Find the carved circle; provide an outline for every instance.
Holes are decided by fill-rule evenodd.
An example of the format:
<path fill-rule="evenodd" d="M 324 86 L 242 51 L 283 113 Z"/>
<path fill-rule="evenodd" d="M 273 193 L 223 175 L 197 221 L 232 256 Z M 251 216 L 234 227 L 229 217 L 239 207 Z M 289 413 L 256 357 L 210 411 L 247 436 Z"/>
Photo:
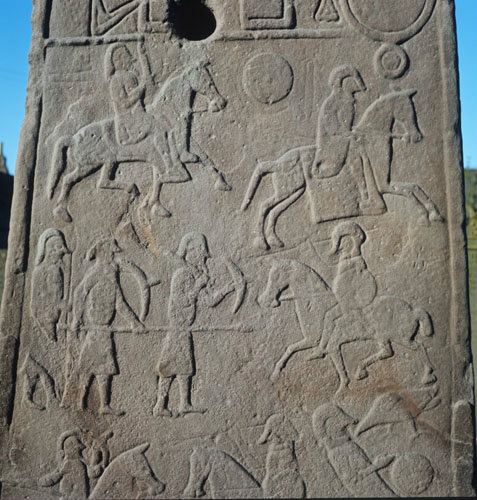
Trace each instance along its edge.
<path fill-rule="evenodd" d="M 249 60 L 245 67 L 243 75 L 243 86 L 248 95 L 260 103 L 271 105 L 280 101 L 289 95 L 293 87 L 294 81 L 294 76 L 292 68 L 286 59 L 279 55 L 274 53 L 261 53 Z"/>
<path fill-rule="evenodd" d="M 407 454 L 397 458 L 393 463 L 391 471 L 392 482 L 405 496 L 414 497 L 423 493 L 428 489 L 434 478 L 434 470 L 429 460 L 424 456 L 417 454 Z"/>
<path fill-rule="evenodd" d="M 375 55 L 375 59 L 374 60 L 376 72 L 385 79 L 396 79 L 402 77 L 409 67 L 409 58 L 406 52 L 399 46 L 392 44 L 383 44 L 378 50 Z"/>
<path fill-rule="evenodd" d="M 345 0 L 342 4 L 345 16 L 349 23 L 371 39 L 386 42 L 401 43 L 415 36 L 428 21 L 436 4 L 436 0 L 380 0 L 378 10 L 373 2 L 366 0 Z"/>

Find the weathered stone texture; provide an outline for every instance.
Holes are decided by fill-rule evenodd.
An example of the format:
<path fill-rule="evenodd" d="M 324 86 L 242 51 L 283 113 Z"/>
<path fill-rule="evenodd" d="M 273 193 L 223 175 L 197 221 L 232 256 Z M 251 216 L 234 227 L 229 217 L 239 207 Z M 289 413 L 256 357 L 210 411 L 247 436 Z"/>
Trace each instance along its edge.
<path fill-rule="evenodd" d="M 27 113 L 20 144 L 0 336 L 1 498 L 103 498 L 360 497 L 471 495 L 474 451 L 472 371 L 470 354 L 454 15 L 451 0 L 211 0 L 35 0 Z"/>

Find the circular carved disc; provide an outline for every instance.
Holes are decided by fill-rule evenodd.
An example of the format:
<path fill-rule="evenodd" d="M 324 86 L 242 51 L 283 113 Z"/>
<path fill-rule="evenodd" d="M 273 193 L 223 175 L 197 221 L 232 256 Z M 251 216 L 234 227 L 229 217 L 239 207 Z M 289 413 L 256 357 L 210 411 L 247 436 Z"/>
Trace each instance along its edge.
<path fill-rule="evenodd" d="M 270 105 L 280 101 L 289 95 L 293 87 L 294 78 L 293 71 L 288 61 L 278 54 L 270 53 L 263 53 L 255 56 L 246 64 L 243 76 L 243 85 L 248 95 L 257 101 L 261 103 Z"/>
<path fill-rule="evenodd" d="M 344 0 L 343 5 L 344 12 L 348 21 L 367 36 L 375 40 L 399 43 L 404 42 L 418 33 L 429 19 L 437 0 L 381 0 L 379 6 L 381 7 L 377 10 L 374 3 L 364 0 Z"/>
<path fill-rule="evenodd" d="M 428 489 L 434 478 L 434 470 L 431 464 L 427 458 L 418 454 L 407 454 L 397 458 L 392 466 L 391 473 L 393 484 L 403 493 L 407 496 L 415 496 L 419 495 Z"/>
<path fill-rule="evenodd" d="M 375 55 L 375 67 L 378 74 L 384 78 L 389 79 L 396 79 L 402 77 L 408 68 L 409 60 L 407 53 L 399 46 L 391 44 L 383 44 L 378 50 Z"/>

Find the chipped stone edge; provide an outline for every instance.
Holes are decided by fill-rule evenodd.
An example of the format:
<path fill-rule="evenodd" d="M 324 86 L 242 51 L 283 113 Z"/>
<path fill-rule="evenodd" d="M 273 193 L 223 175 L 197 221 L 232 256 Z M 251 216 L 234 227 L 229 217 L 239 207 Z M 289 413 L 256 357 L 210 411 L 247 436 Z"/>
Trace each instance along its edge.
<path fill-rule="evenodd" d="M 442 76 L 443 128 L 443 141 L 447 207 L 449 231 L 450 259 L 451 306 L 449 322 L 452 363 L 452 383 L 451 462 L 453 477 L 452 491 L 454 496 L 474 496 L 475 492 L 472 485 L 475 468 L 475 431 L 472 363 L 470 341 L 470 320 L 467 275 L 467 248 L 465 230 L 465 213 L 464 180 L 460 111 L 459 84 L 455 12 L 455 0 L 440 0 L 438 4 L 437 20 L 439 28 L 440 63 Z"/>

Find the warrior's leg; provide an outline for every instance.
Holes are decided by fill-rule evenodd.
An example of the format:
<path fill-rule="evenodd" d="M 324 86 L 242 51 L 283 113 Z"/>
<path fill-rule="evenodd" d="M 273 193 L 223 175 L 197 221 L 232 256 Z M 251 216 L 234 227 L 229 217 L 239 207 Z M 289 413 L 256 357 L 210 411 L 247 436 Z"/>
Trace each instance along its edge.
<path fill-rule="evenodd" d="M 203 413 L 206 411 L 203 409 L 193 407 L 190 401 L 191 397 L 191 388 L 192 376 L 184 375 L 177 375 L 177 379 L 179 384 L 180 398 L 179 411 L 181 415 L 189 413 Z"/>
<path fill-rule="evenodd" d="M 100 398 L 100 405 L 99 414 L 102 415 L 108 414 L 118 416 L 124 415 L 125 412 L 121 410 L 111 408 L 110 404 L 111 392 L 111 388 L 112 376 L 108 375 L 96 375 L 96 379 L 98 387 Z"/>
<path fill-rule="evenodd" d="M 158 416 L 164 416 L 171 417 L 172 413 L 167 407 L 169 392 L 173 379 L 173 377 L 163 377 L 158 377 L 157 400 L 153 410 L 153 415 L 157 417 Z"/>
<path fill-rule="evenodd" d="M 86 403 L 88 388 L 94 375 L 90 374 L 86 375 L 81 375 L 79 378 L 79 382 L 78 384 L 79 388 L 77 404 L 78 410 L 82 410 L 86 408 Z"/>

